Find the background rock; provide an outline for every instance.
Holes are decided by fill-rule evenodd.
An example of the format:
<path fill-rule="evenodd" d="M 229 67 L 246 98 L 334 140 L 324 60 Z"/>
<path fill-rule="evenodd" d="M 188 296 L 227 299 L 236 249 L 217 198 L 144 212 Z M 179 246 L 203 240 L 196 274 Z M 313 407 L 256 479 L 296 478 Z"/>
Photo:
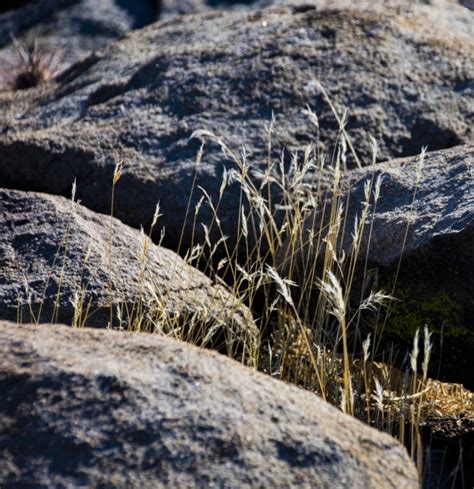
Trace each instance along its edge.
<path fill-rule="evenodd" d="M 48 49 L 55 49 L 63 52 L 68 63 L 76 61 L 99 48 L 119 39 L 132 30 L 143 27 L 157 20 L 219 9 L 228 10 L 253 10 L 273 5 L 306 4 L 321 6 L 350 7 L 356 4 L 361 8 L 367 9 L 407 6 L 414 2 L 406 0 L 381 0 L 374 2 L 363 0 L 271 0 L 108 0 L 95 1 L 90 0 L 4 0 L 0 6 L 0 53 L 7 54 L 12 44 L 11 33 L 25 45 L 31 45 L 36 38 Z M 461 18 L 456 4 L 460 3 L 468 8 L 473 8 L 469 0 L 430 0 L 420 0 L 416 3 L 433 5 L 443 11 L 443 16 L 453 27 L 453 20 L 457 21 Z"/>
<path fill-rule="evenodd" d="M 244 368 L 222 356 L 200 350 L 181 342 L 152 335 L 137 335 L 96 330 L 77 330 L 56 326 L 20 326 L 0 322 L 0 425 L 3 435 L 0 441 L 0 483 L 8 487 L 34 483 L 40 487 L 86 485 L 193 487 L 276 487 L 291 486 L 373 488 L 417 488 L 417 473 L 405 450 L 394 439 L 350 418 L 312 394 Z"/>
<path fill-rule="evenodd" d="M 39 0 L 27 2 L 22 8 L 12 9 L 0 14 L 0 46 L 2 55 L 8 55 L 8 49 L 12 45 L 11 33 L 24 45 L 29 46 L 37 39 L 46 50 L 57 50 L 64 54 L 66 63 L 74 62 L 87 55 L 91 52 L 120 38 L 133 29 L 140 28 L 156 20 L 158 15 L 158 2 L 151 0 Z"/>
<path fill-rule="evenodd" d="M 288 153 L 318 139 L 302 109 L 309 103 L 319 115 L 322 146 L 331 151 L 336 141 L 337 123 L 313 81 L 316 77 L 324 84 L 339 109 L 349 107 L 348 129 L 364 162 L 370 157 L 369 133 L 381 143 L 380 158 L 414 154 L 426 143 L 431 150 L 453 146 L 472 139 L 474 104 L 472 95 L 473 41 L 462 29 L 450 30 L 436 21 L 442 15 L 424 16 L 426 6 L 414 5 L 397 9 L 317 8 L 312 6 L 269 9 L 253 13 L 218 13 L 170 19 L 131 34 L 125 39 L 90 56 L 63 74 L 54 87 L 0 96 L 0 182 L 3 186 L 68 195 L 73 178 L 77 177 L 79 197 L 87 207 L 107 214 L 109 207 L 111 174 L 117 161 L 123 160 L 128 167 L 117 191 L 117 217 L 135 227 L 150 223 L 156 201 L 160 199 L 167 233 L 164 244 L 176 250 L 187 206 L 199 142 L 189 138 L 195 129 L 210 129 L 223 136 L 237 153 L 242 143 L 249 149 L 251 162 L 259 169 L 266 165 L 267 139 L 264 127 L 276 113 L 274 154 L 286 147 Z M 217 200 L 223 165 L 231 166 L 217 145 L 209 144 L 197 180 Z M 239 194 L 235 187 L 220 206 L 224 232 L 234 237 Z M 200 220 L 209 221 L 211 212 L 204 205 Z M 184 238 L 192 235 L 189 221 Z M 472 21 L 472 13 L 458 6 L 464 13 Z M 202 194 L 196 191 L 193 206 Z"/>
<path fill-rule="evenodd" d="M 248 310 L 221 286 L 212 284 L 211 280 L 193 267 L 188 266 L 176 253 L 150 243 L 146 261 L 141 260 L 144 240 L 137 231 L 113 219 L 112 272 L 109 263 L 109 242 L 110 218 L 93 213 L 79 205 L 72 212 L 72 203 L 64 198 L 34 193 L 0 190 L 0 318 L 18 320 L 18 303 L 22 304 L 20 321 L 48 322 L 61 321 L 71 325 L 74 315 L 73 301 L 76 293 L 82 299 L 84 315 L 90 300 L 91 306 L 85 325 L 103 327 L 109 322 L 109 280 L 113 286 L 114 316 L 113 325 L 127 328 L 129 322 L 141 313 L 150 312 L 155 308 L 166 312 L 170 322 L 176 317 L 179 323 L 191 329 L 193 315 L 198 326 L 209 327 L 224 324 L 228 330 L 255 339 L 256 330 Z M 122 325 L 115 316 L 118 305 L 122 310 Z M 29 311 L 27 296 L 31 296 L 33 319 Z M 44 292 L 44 301 L 39 314 Z"/>
<path fill-rule="evenodd" d="M 474 146 L 470 145 L 427 154 L 420 176 L 415 202 L 411 205 L 415 189 L 417 161 L 413 158 L 380 165 L 376 174 L 384 173 L 385 177 L 374 221 L 373 237 L 370 247 L 370 261 L 369 268 L 378 269 L 378 280 L 372 286 L 390 291 L 399 261 L 407 219 L 412 217 L 394 295 L 401 300 L 392 303 L 384 334 L 386 340 L 402 346 L 402 352 L 410 350 L 416 329 L 427 325 L 433 334 L 433 350 L 430 373 L 433 377 L 461 383 L 470 389 L 474 389 L 474 366 L 471 360 L 474 355 L 474 276 Z M 363 195 L 363 182 L 370 174 L 367 170 L 363 176 L 361 172 L 354 172 L 354 190 L 350 195 L 355 200 Z"/>

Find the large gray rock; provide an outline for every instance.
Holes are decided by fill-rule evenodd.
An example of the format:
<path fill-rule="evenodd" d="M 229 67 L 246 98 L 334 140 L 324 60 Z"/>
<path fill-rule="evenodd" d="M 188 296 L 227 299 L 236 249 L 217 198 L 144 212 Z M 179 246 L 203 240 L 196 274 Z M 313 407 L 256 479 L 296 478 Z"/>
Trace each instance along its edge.
<path fill-rule="evenodd" d="M 382 175 L 383 179 L 380 191 L 380 198 L 373 213 L 374 200 L 371 196 L 371 209 L 364 231 L 358 263 L 363 270 L 366 254 L 371 277 L 378 277 L 366 283 L 365 297 L 372 290 L 382 289 L 391 292 L 397 268 L 401 257 L 401 265 L 394 296 L 401 300 L 391 303 L 389 319 L 384 329 L 384 337 L 401 347 L 400 361 L 411 347 L 415 331 L 427 325 L 433 334 L 434 347 L 431 364 L 431 376 L 462 383 L 472 390 L 474 386 L 474 367 L 471 360 L 474 354 L 474 245 L 474 145 L 466 145 L 442 151 L 427 153 L 421 168 L 418 158 L 399 159 L 376 165 L 374 172 L 370 167 L 349 172 L 345 183 L 344 206 L 347 210 L 347 225 L 342 248 L 349 257 L 355 218 L 361 215 L 365 183 Z M 356 281 L 357 289 L 354 295 L 356 302 L 360 297 L 361 279 Z M 316 217 L 316 229 L 320 228 L 320 217 Z M 310 252 L 306 246 L 304 254 Z"/>
<path fill-rule="evenodd" d="M 66 62 L 73 62 L 122 37 L 132 30 L 142 27 L 155 21 L 159 18 L 169 18 L 220 9 L 231 10 L 245 10 L 261 8 L 277 4 L 298 4 L 309 3 L 302 0 L 137 0 L 102 0 L 98 2 L 91 0 L 4 0 L 0 6 L 0 53 L 8 55 L 8 51 L 12 46 L 12 34 L 25 45 L 31 45 L 37 38 L 46 49 L 57 50 L 64 54 Z M 410 6 L 410 0 L 380 0 L 374 3 L 362 0 L 311 0 L 310 5 L 345 7 L 356 4 L 360 7 L 384 9 L 388 7 Z M 453 19 L 459 27 L 460 11 L 453 5 L 460 3 L 472 9 L 471 0 L 433 0 L 429 2 L 418 0 L 420 4 L 428 3 L 440 8 L 440 14 L 453 25 Z M 428 14 L 435 9 L 427 9 Z"/>
<path fill-rule="evenodd" d="M 473 112 L 472 82 L 474 42 L 464 29 L 448 30 L 440 15 L 421 15 L 429 6 L 412 5 L 385 9 L 349 8 L 340 9 L 313 6 L 281 7 L 250 13 L 217 13 L 177 18 L 152 25 L 96 53 L 71 68 L 50 88 L 0 96 L 0 185 L 67 195 L 74 177 L 78 181 L 78 196 L 89 209 L 108 213 L 111 175 L 116 162 L 123 159 L 128 169 L 117 190 L 117 217 L 135 227 L 150 223 L 156 201 L 160 199 L 167 233 L 164 243 L 176 249 L 187 207 L 199 141 L 189 139 L 195 129 L 210 129 L 222 136 L 237 153 L 242 143 L 251 151 L 250 161 L 259 169 L 266 165 L 267 139 L 264 127 L 276 113 L 274 152 L 278 154 L 283 147 L 293 151 L 317 139 L 302 109 L 308 104 L 316 108 L 320 121 L 322 146 L 331 151 L 338 131 L 334 116 L 313 82 L 315 78 L 322 82 L 339 108 L 349 107 L 348 129 L 364 162 L 370 160 L 369 133 L 380 142 L 380 158 L 414 154 L 426 143 L 432 151 L 472 140 Z M 216 144 L 207 144 L 197 180 L 217 201 L 223 165 L 232 166 Z M 236 184 L 222 203 L 220 212 L 224 233 L 234 238 L 239 199 Z M 204 205 L 199 220 L 210 221 L 210 210 Z M 472 21 L 472 13 L 462 7 L 457 7 Z M 192 207 L 202 194 L 195 192 Z M 191 236 L 190 221 L 184 238 Z M 196 236 L 203 237 L 199 225 Z"/>
<path fill-rule="evenodd" d="M 474 145 L 469 145 L 427 154 L 414 200 L 418 161 L 414 158 L 378 165 L 376 173 L 384 175 L 380 199 L 373 219 L 373 232 L 369 250 L 369 268 L 378 269 L 379 280 L 373 284 L 373 288 L 391 289 L 402 250 L 402 245 L 409 218 L 410 222 L 394 296 L 401 300 L 392 303 L 384 337 L 406 350 L 410 349 L 416 329 L 427 325 L 433 333 L 433 351 L 430 374 L 452 382 L 460 382 L 470 389 L 474 389 L 474 366 L 471 360 L 474 354 L 474 217 Z M 370 175 L 370 171 L 355 171 L 352 178 L 353 189 L 350 194 L 354 202 L 361 201 L 363 194 L 363 183 Z M 361 256 L 365 256 L 368 235 L 367 229 Z M 351 216 L 355 215 L 356 209 L 351 205 Z"/>
<path fill-rule="evenodd" d="M 474 227 L 474 145 L 462 145 L 448 150 L 427 153 L 420 166 L 420 157 L 416 157 L 394 160 L 376 165 L 374 172 L 371 167 L 349 172 L 346 185 L 351 191 L 347 194 L 350 203 L 348 222 L 352 223 L 356 214 L 361 214 L 361 204 L 364 200 L 364 183 L 373 178 L 382 177 L 380 196 L 375 213 L 369 215 L 368 226 L 373 225 L 373 231 L 370 247 L 371 262 L 386 266 L 398 260 L 402 252 L 402 244 L 408 221 L 410 222 L 407 237 L 403 251 L 405 255 L 429 248 L 434 241 L 450 237 L 458 239 L 464 251 L 464 258 L 468 261 L 474 260 L 474 248 L 467 247 L 469 237 Z M 364 233 L 362 252 L 368 246 L 368 233 Z"/>
<path fill-rule="evenodd" d="M 200 327 L 209 329 L 224 327 L 230 341 L 236 341 L 237 337 L 247 340 L 249 345 L 256 340 L 256 330 L 249 311 L 221 286 L 213 284 L 210 279 L 196 269 L 188 265 L 175 253 L 148 241 L 148 251 L 145 259 L 141 258 L 144 252 L 144 239 L 139 232 L 113 219 L 112 265 L 110 262 L 110 217 L 96 214 L 78 205 L 73 210 L 71 202 L 62 197 L 0 189 L 0 318 L 41 323 L 55 321 L 73 323 L 75 312 L 81 309 L 73 306 L 74 301 L 82 306 L 82 319 L 76 323 L 100 327 L 107 326 L 110 312 L 109 302 L 113 302 L 113 327 L 137 327 L 137 318 L 144 317 L 140 328 L 154 330 L 154 325 L 147 314 L 151 315 L 154 322 L 167 328 L 167 324 L 181 325 L 184 337 L 189 334 L 190 341 Z M 121 311 L 122 323 L 117 316 L 117 310 Z"/>
<path fill-rule="evenodd" d="M 260 487 L 377 488 L 418 488 L 417 473 L 404 448 L 394 439 L 373 429 L 342 413 L 313 394 L 247 369 L 224 357 L 177 341 L 156 336 L 91 330 L 75 330 L 60 326 L 18 326 L 0 322 L 0 431 L 0 484 L 4 487 L 22 487 L 33 484 L 37 487 Z"/>

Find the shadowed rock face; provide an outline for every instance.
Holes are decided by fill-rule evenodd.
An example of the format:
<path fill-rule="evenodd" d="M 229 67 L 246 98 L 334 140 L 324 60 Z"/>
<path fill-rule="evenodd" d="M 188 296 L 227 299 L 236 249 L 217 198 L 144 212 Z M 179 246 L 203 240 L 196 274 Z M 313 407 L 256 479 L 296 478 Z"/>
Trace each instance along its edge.
<path fill-rule="evenodd" d="M 474 1 L 472 0 L 460 0 L 460 2 L 459 3 L 469 9 L 474 10 Z"/>
<path fill-rule="evenodd" d="M 34 0 L 3 0 L 1 5 L 0 6 L 0 13 L 6 12 L 6 11 L 19 9 L 30 3 L 34 3 L 36 1 Z"/>
<path fill-rule="evenodd" d="M 255 338 L 256 330 L 249 311 L 221 286 L 213 284 L 209 278 L 186 263 L 174 252 L 148 242 L 148 250 L 144 259 L 144 236 L 115 219 L 112 220 L 112 261 L 110 265 L 110 218 L 96 214 L 78 205 L 73 209 L 71 201 L 61 197 L 0 189 L 0 319 L 42 322 L 61 321 L 71 325 L 75 311 L 72 302 L 76 297 L 82 304 L 83 320 L 87 326 L 106 327 L 109 321 L 110 301 L 114 304 L 113 327 L 127 327 L 139 316 L 157 309 L 166 312 L 166 317 L 179 319 L 180 323 L 190 325 L 193 319 L 205 328 L 222 324 L 230 331 L 240 332 L 248 339 Z M 117 319 L 117 310 L 122 312 L 122 324 Z M 109 290 L 112 285 L 112 300 Z"/>
<path fill-rule="evenodd" d="M 74 330 L 60 326 L 18 326 L 2 322 L 0 326 L 0 427 L 3 434 L 0 440 L 0 484 L 10 487 L 34 483 L 39 487 L 81 486 L 148 487 L 274 487 L 291 486 L 373 488 L 417 488 L 417 473 L 405 450 L 393 439 L 350 418 L 312 394 L 244 368 L 224 357 L 176 341 L 155 336 L 88 330 Z"/>
<path fill-rule="evenodd" d="M 1 94 L 0 100 L 3 110 L 0 119 L 0 181 L 3 186 L 67 195 L 74 177 L 78 183 L 78 195 L 85 206 L 100 212 L 108 213 L 111 177 L 116 161 L 123 160 L 128 168 L 117 190 L 116 216 L 134 227 L 150 223 L 156 201 L 160 199 L 167 233 L 165 243 L 176 250 L 188 201 L 199 141 L 189 139 L 194 130 L 205 128 L 222 135 L 237 152 L 242 143 L 251 151 L 250 161 L 260 170 L 266 165 L 267 137 L 264 127 L 275 112 L 275 155 L 285 146 L 287 153 L 311 142 L 318 144 L 315 131 L 301 110 L 308 104 L 315 108 L 320 120 L 320 143 L 329 151 L 333 150 L 339 126 L 313 80 L 319 78 L 333 98 L 338 109 L 348 106 L 348 130 L 363 161 L 370 159 L 369 133 L 379 141 L 381 159 L 418 152 L 423 144 L 433 149 L 456 145 L 472 138 L 472 66 L 473 41 L 463 30 L 449 31 L 432 16 L 425 22 L 418 5 L 397 9 L 343 9 L 307 7 L 277 8 L 251 13 L 218 13 L 174 19 L 152 25 L 95 54 L 72 67 L 51 87 L 19 94 Z M 197 180 L 217 201 L 223 165 L 232 166 L 216 145 L 208 144 Z M 235 236 L 239 197 L 235 186 L 220 208 L 224 233 Z M 209 221 L 211 212 L 204 206 L 199 220 Z M 197 190 L 192 205 L 202 196 Z M 184 238 L 191 236 L 190 222 Z"/>

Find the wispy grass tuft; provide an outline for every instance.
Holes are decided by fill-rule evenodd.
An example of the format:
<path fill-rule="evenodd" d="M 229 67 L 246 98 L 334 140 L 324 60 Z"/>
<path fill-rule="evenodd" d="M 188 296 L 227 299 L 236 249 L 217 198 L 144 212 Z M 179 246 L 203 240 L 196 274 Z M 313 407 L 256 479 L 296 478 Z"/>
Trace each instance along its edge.
<path fill-rule="evenodd" d="M 419 331 L 415 337 L 411 354 L 404 369 L 395 367 L 393 362 L 377 363 L 384 327 L 397 285 L 389 291 L 367 289 L 374 214 L 382 194 L 383 175 L 376 175 L 377 143 L 372 139 L 372 175 L 365 184 L 363 201 L 358 203 L 360 211 L 353 222 L 348 221 L 348 203 L 346 180 L 348 151 L 358 166 L 362 165 L 345 129 L 345 116 L 338 114 L 327 93 L 322 91 L 339 123 L 339 135 L 331 158 L 318 151 L 319 123 L 316 113 L 308 107 L 304 112 L 315 131 L 316 142 L 286 159 L 284 155 L 276 158 L 272 141 L 274 119 L 267 128 L 267 168 L 253 167 L 247 150 L 232 149 L 222 138 L 208 130 L 195 131 L 192 137 L 201 140 L 191 194 L 188 201 L 185 220 L 192 221 L 191 246 L 183 250 L 185 222 L 178 249 L 186 263 L 200 268 L 235 298 L 235 303 L 224 305 L 228 317 L 236 316 L 240 305 L 248 306 L 260 331 L 233 328 L 232 321 L 225 323 L 205 308 L 186 314 L 170 300 L 171 288 L 164 290 L 145 281 L 152 233 L 161 216 L 158 204 L 149 231 L 141 230 L 142 246 L 136 299 L 131 307 L 124 307 L 114 290 L 114 274 L 113 219 L 109 223 L 109 327 L 137 332 L 149 332 L 173 337 L 205 347 L 215 348 L 251 367 L 258 368 L 272 376 L 313 391 L 329 402 L 368 424 L 391 434 L 407 446 L 421 473 L 423 465 L 423 445 L 421 429 L 433 416 L 430 406 L 437 402 L 440 386 L 427 378 L 431 346 L 430 333 L 425 327 L 423 339 L 423 359 L 420 372 Z M 217 201 L 203 188 L 197 186 L 197 174 L 205 157 L 205 147 L 207 143 L 217 144 L 232 166 L 224 169 Z M 91 313 L 91 304 L 81 278 L 72 301 L 74 312 L 73 326 L 83 327 Z M 234 230 L 223 229 L 220 210 L 230 186 L 237 186 L 239 198 Z M 115 169 L 112 182 L 111 219 L 114 211 L 115 190 L 123 173 L 123 167 L 120 163 Z M 362 327 L 367 314 L 376 317 L 377 327 L 367 336 Z M 413 203 L 416 197 L 425 154 L 424 149 L 420 156 Z M 213 218 L 200 223 L 200 213 L 206 205 Z M 167 265 L 174 274 L 179 272 L 178 259 Z M 401 247 L 403 253 L 410 223 L 409 219 Z M 199 193 L 196 206 L 192 207 L 194 193 Z M 388 351 L 385 358 L 393 358 L 393 351 Z"/>

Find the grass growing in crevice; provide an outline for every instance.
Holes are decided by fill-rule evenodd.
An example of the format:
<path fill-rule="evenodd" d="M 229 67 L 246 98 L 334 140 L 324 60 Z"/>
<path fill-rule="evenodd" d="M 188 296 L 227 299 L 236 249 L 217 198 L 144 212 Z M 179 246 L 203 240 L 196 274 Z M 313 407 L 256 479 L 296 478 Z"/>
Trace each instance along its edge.
<path fill-rule="evenodd" d="M 417 329 L 405 369 L 395 368 L 393 360 L 394 350 L 384 352 L 385 363 L 379 363 L 381 338 L 394 297 L 396 277 L 391 291 L 371 290 L 368 267 L 374 215 L 381 195 L 382 176 L 374 177 L 378 146 L 373 140 L 372 175 L 366 182 L 359 213 L 354 222 L 348 222 L 347 182 L 345 178 L 348 155 L 361 165 L 345 131 L 345 116 L 336 115 L 341 128 L 331 160 L 318 151 L 319 144 L 310 145 L 287 162 L 283 156 L 275 161 L 272 139 L 274 121 L 267 127 L 268 141 L 267 168 L 253 167 L 245 150 L 239 151 L 229 147 L 223 139 L 207 130 L 196 131 L 192 136 L 201 140 L 192 192 L 201 194 L 194 209 L 189 198 L 186 219 L 193 222 L 189 250 L 182 250 L 183 234 L 178 247 L 186 263 L 199 268 L 230 292 L 237 301 L 229 306 L 228 317 L 237 314 L 239 305 L 247 305 L 261 334 L 230 327 L 205 310 L 182 315 L 178 304 L 169 303 L 169 291 L 151 287 L 147 278 L 147 264 L 152 232 L 159 221 L 160 211 L 157 205 L 149 232 L 141 231 L 143 246 L 139 257 L 140 271 L 135 301 L 130 305 L 121 299 L 114 287 L 113 221 L 110 222 L 108 271 L 109 327 L 138 332 L 152 332 L 220 350 L 248 366 L 260 369 L 275 378 L 296 384 L 317 394 L 346 413 L 399 439 L 408 449 L 422 476 L 425 458 L 421 431 L 432 416 L 440 386 L 427 377 L 431 348 L 430 333 L 426 327 L 421 340 Z M 217 201 L 196 183 L 200 164 L 205 157 L 205 143 L 218 145 L 233 165 L 225 170 Z M 81 277 L 73 300 L 74 312 L 73 326 L 83 327 L 93 312 L 86 285 Z M 236 185 L 239 190 L 239 200 L 234 231 L 223 228 L 219 210 L 229 188 Z M 114 212 L 114 194 L 124 168 L 121 164 L 115 170 L 112 183 L 111 218 Z M 319 135 L 319 125 L 317 115 L 307 107 L 308 121 Z M 212 210 L 212 220 L 201 224 L 199 217 L 203 205 Z M 419 157 L 417 180 L 412 198 L 414 203 L 424 160 L 424 149 Z M 372 335 L 364 336 L 363 322 L 369 316 L 373 329 Z M 179 257 L 167 266 L 170 270 L 179 273 Z M 408 215 L 404 240 L 400 244 L 402 255 L 410 224 Z M 199 243 L 196 237 L 202 224 L 204 239 Z M 40 322 L 41 306 L 39 314 L 29 314 Z"/>
<path fill-rule="evenodd" d="M 431 349 L 430 332 L 424 328 L 421 354 L 419 344 L 419 330 L 415 334 L 412 351 L 403 371 L 393 365 L 394 350 L 385 351 L 386 363 L 375 362 L 381 356 L 380 343 L 396 290 L 396 278 L 389 292 L 366 289 L 373 218 L 381 192 L 382 176 L 375 177 L 377 146 L 373 140 L 372 176 L 366 182 L 360 212 L 353 223 L 347 221 L 347 188 L 344 184 L 347 148 L 354 150 L 348 142 L 342 115 L 339 137 L 333 159 L 329 162 L 315 149 L 319 145 L 309 146 L 299 155 L 294 154 L 288 169 L 283 158 L 275 163 L 271 154 L 272 125 L 268 127 L 269 140 L 268 165 L 264 171 L 252 167 L 245 151 L 238 153 L 210 131 L 198 131 L 193 136 L 220 146 L 226 157 L 233 160 L 234 168 L 225 171 L 223 186 L 238 184 L 241 190 L 240 210 L 232 244 L 221 227 L 216 204 L 206 192 L 203 197 L 215 215 L 212 224 L 217 230 L 218 246 L 206 240 L 208 252 L 205 266 L 212 267 L 211 255 L 222 256 L 215 270 L 206 273 L 230 277 L 231 291 L 259 314 L 256 318 L 263 336 L 256 361 L 260 369 L 272 376 L 296 384 L 313 391 L 345 412 L 398 438 L 408 449 L 422 476 L 426 459 L 421 432 L 430 415 L 435 384 L 427 376 Z M 358 342 L 364 332 L 361 326 L 366 315 L 372 313 L 377 325 L 372 336 Z M 425 148 L 419 156 L 412 205 L 415 201 L 425 156 Z M 410 224 L 408 215 L 404 237 L 400 245 L 402 258 Z M 310 121 L 318 128 L 317 115 L 307 108 Z M 364 234 L 369 235 L 361 257 Z M 350 247 L 344 246 L 346 234 L 350 236 Z M 354 292 L 360 293 L 358 303 L 354 304 Z M 210 226 L 206 230 L 206 238 L 213 232 Z M 401 266 L 401 257 L 397 267 L 397 276 Z"/>

